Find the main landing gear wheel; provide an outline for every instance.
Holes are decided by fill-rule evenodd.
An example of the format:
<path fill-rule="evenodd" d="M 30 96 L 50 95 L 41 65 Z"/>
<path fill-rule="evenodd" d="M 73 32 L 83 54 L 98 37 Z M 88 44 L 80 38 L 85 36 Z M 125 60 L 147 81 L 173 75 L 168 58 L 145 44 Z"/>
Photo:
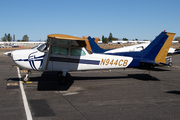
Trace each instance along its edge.
<path fill-rule="evenodd" d="M 66 85 L 68 81 L 66 77 L 66 72 L 64 77 L 63 75 L 63 72 L 58 72 L 57 76 L 58 78 L 58 83 L 61 85 Z"/>
<path fill-rule="evenodd" d="M 150 67 L 149 65 L 149 69 L 152 69 L 150 70 L 154 69 L 154 67 L 152 64 Z"/>
<path fill-rule="evenodd" d="M 171 62 L 169 62 L 168 65 L 169 67 L 173 67 L 173 63 Z"/>

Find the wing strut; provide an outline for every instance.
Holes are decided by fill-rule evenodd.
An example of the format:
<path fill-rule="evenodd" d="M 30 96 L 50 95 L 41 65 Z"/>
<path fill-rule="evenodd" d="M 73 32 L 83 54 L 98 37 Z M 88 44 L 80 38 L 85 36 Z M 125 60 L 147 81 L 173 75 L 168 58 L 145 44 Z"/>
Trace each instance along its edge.
<path fill-rule="evenodd" d="M 51 39 L 49 45 L 49 49 L 47 57 L 45 67 L 45 71 L 47 69 L 50 58 L 51 50 L 52 52 L 52 47 L 53 39 Z"/>

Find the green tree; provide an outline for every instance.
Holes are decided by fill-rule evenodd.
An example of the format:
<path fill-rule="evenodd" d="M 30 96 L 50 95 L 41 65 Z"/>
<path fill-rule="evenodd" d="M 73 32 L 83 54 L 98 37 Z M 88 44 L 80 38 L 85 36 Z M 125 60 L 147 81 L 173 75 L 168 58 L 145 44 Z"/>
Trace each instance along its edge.
<path fill-rule="evenodd" d="M 112 41 L 113 40 L 114 41 L 118 41 L 118 38 L 113 37 Z"/>
<path fill-rule="evenodd" d="M 104 34 L 102 37 L 102 42 L 104 39 Z"/>
<path fill-rule="evenodd" d="M 12 41 L 12 38 L 9 33 L 7 36 L 6 32 L 3 38 L 0 39 L 5 42 L 6 41 L 10 41 L 8 42 Z"/>
<path fill-rule="evenodd" d="M 7 40 L 5 39 L 7 38 L 3 37 L 0 39 L 4 42 Z"/>
<path fill-rule="evenodd" d="M 107 37 L 105 37 L 103 41 L 103 43 L 107 43 L 108 41 Z"/>
<path fill-rule="evenodd" d="M 13 42 L 15 42 L 15 35 L 13 33 Z"/>
<path fill-rule="evenodd" d="M 22 41 L 27 42 L 29 41 L 29 37 L 26 35 L 24 35 L 22 39 Z"/>
<path fill-rule="evenodd" d="M 6 40 L 7 42 L 8 40 L 7 39 L 7 35 L 6 32 L 4 36 Z"/>
<path fill-rule="evenodd" d="M 108 39 L 108 41 L 112 41 L 113 40 L 113 36 L 112 33 L 110 33 Z"/>
<path fill-rule="evenodd" d="M 108 41 L 107 37 L 104 37 L 104 34 L 102 37 L 102 41 L 103 43 L 107 43 Z"/>
<path fill-rule="evenodd" d="M 112 33 L 110 33 L 108 39 L 106 36 L 105 38 L 103 34 L 102 39 L 103 44 L 104 43 L 107 43 L 109 41 L 117 41 L 119 39 L 114 37 L 113 37 Z"/>
<path fill-rule="evenodd" d="M 123 41 L 128 41 L 128 39 L 127 38 L 123 38 Z"/>
<path fill-rule="evenodd" d="M 8 34 L 7 37 L 7 41 L 10 42 L 12 41 L 12 38 L 10 34 Z"/>
<path fill-rule="evenodd" d="M 173 40 L 176 41 L 180 41 L 180 37 L 177 37 Z"/>

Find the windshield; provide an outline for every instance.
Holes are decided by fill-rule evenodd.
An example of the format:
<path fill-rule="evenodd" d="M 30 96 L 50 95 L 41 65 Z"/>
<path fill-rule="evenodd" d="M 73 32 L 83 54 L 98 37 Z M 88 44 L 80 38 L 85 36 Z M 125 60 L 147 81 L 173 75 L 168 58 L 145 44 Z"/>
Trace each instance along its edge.
<path fill-rule="evenodd" d="M 38 47 L 39 46 L 41 45 L 37 45 L 33 47 L 30 49 L 34 49 Z"/>
<path fill-rule="evenodd" d="M 42 52 L 47 49 L 47 45 L 45 43 L 41 45 L 36 49 Z"/>

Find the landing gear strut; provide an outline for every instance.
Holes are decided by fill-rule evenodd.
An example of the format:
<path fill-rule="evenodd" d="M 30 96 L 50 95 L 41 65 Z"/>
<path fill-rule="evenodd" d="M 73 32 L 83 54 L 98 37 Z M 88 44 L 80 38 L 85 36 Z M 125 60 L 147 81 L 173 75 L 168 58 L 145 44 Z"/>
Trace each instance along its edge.
<path fill-rule="evenodd" d="M 57 76 L 58 78 L 58 82 L 60 85 L 64 85 L 67 84 L 67 80 L 68 81 L 66 77 L 67 71 L 61 71 L 63 72 L 58 72 Z"/>
<path fill-rule="evenodd" d="M 27 71 L 29 72 L 25 73 L 27 74 L 23 76 L 22 79 L 25 83 L 26 82 L 30 80 L 29 76 L 30 70 Z"/>

